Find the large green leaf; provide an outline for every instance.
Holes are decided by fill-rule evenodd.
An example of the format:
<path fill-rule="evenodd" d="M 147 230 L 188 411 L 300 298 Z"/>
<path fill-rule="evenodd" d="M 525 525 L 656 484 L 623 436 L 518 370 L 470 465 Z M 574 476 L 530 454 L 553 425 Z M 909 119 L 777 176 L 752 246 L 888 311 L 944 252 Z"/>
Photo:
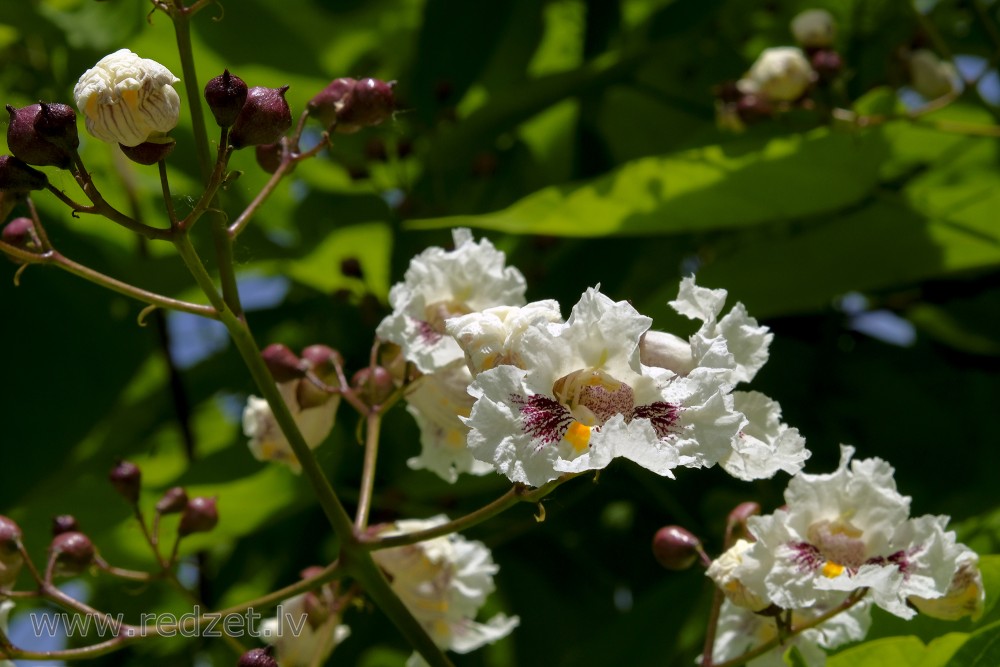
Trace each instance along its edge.
<path fill-rule="evenodd" d="M 889 665 L 901 667 L 916 667 L 922 663 L 927 650 L 923 642 L 914 637 L 894 637 L 864 643 L 831 656 L 827 662 L 828 667 L 885 667 Z"/>
<path fill-rule="evenodd" d="M 857 137 L 821 129 L 807 134 L 773 139 L 762 144 L 755 139 L 632 161 L 592 181 L 546 188 L 528 196 L 503 211 L 481 215 L 465 215 L 414 221 L 408 227 L 419 229 L 459 226 L 474 226 L 503 232 L 574 236 L 674 234 L 739 228 L 818 215 L 856 204 L 871 193 L 877 182 L 878 166 L 888 150 L 878 131 Z"/>

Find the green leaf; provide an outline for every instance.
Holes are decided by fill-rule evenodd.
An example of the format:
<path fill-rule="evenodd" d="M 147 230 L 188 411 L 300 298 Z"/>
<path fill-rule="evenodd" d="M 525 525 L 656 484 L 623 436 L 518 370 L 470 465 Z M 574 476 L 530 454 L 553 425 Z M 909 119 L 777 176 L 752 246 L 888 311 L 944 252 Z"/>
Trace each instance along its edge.
<path fill-rule="evenodd" d="M 390 275 L 389 262 L 392 246 L 392 236 L 389 226 L 384 223 L 366 223 L 340 228 L 332 231 L 304 257 L 272 264 L 271 269 L 286 275 L 296 281 L 327 293 L 342 289 L 350 290 L 355 292 L 368 291 L 383 298 L 388 294 Z M 362 279 L 343 275 L 340 262 L 350 258 L 357 259 L 364 275 Z"/>
<path fill-rule="evenodd" d="M 827 662 L 827 667 L 886 667 L 890 665 L 894 667 L 914 667 L 920 664 L 926 651 L 925 644 L 915 637 L 893 637 L 867 642 L 840 652 L 830 657 Z"/>
<path fill-rule="evenodd" d="M 954 654 L 946 664 L 946 667 L 995 667 L 1000 664 L 1000 623 L 995 623 L 972 634 Z"/>
<path fill-rule="evenodd" d="M 784 663 L 790 667 L 809 667 L 808 663 L 798 647 L 798 646 L 793 645 L 784 653 L 783 658 Z"/>
<path fill-rule="evenodd" d="M 601 177 L 583 183 L 555 186 L 533 193 L 503 211 L 481 215 L 466 215 L 414 221 L 407 226 L 418 229 L 464 226 L 480 227 L 504 232 L 572 236 L 672 234 L 737 228 L 822 214 L 855 204 L 870 194 L 877 182 L 878 165 L 887 150 L 877 131 L 857 137 L 821 130 L 802 135 L 773 139 L 763 144 L 754 140 L 690 150 L 666 156 L 634 160 Z"/>

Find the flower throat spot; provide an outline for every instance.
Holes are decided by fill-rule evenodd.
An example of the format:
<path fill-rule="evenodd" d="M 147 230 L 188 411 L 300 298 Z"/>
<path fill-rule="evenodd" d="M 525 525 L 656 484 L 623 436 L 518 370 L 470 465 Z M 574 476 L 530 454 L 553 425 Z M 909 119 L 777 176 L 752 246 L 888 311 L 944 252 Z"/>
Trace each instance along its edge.
<path fill-rule="evenodd" d="M 589 447 L 589 443 L 592 427 L 585 425 L 578 421 L 574 421 L 568 428 L 564 436 L 565 440 L 571 444 L 577 452 L 581 452 L 585 450 Z"/>
<path fill-rule="evenodd" d="M 826 561 L 822 567 L 821 571 L 823 576 L 831 579 L 837 577 L 845 570 L 844 566 L 832 561 Z"/>

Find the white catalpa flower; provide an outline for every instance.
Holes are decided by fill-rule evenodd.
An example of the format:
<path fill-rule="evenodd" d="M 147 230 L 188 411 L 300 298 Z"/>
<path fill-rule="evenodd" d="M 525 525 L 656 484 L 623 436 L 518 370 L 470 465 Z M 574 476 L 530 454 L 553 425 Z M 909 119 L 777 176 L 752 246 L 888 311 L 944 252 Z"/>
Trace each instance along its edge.
<path fill-rule="evenodd" d="M 791 31 L 797 43 L 806 48 L 824 48 L 833 46 L 836 32 L 836 21 L 828 11 L 821 9 L 810 9 L 802 12 L 794 17 L 791 22 Z"/>
<path fill-rule="evenodd" d="M 301 473 L 301 466 L 287 439 L 282 432 L 266 400 L 253 396 L 249 396 L 243 414 L 243 433 L 250 438 L 248 445 L 255 458 L 261 461 L 276 461 L 286 464 L 296 473 Z M 326 439 L 333 427 L 340 400 L 339 395 L 327 395 L 315 401 L 319 404 L 309 403 L 303 404 L 299 397 L 300 383 L 308 383 L 308 379 L 278 383 L 278 388 L 293 416 L 307 444 L 314 449 Z"/>
<path fill-rule="evenodd" d="M 815 79 L 815 73 L 802 50 L 796 47 L 772 47 L 764 50 L 753 64 L 745 76 L 737 84 L 741 92 L 748 94 L 760 94 L 774 101 L 793 102 L 803 95 Z"/>
<path fill-rule="evenodd" d="M 350 634 L 349 627 L 340 623 L 340 616 L 336 613 L 310 613 L 308 600 L 311 593 L 305 593 L 286 600 L 278 605 L 276 617 L 262 621 L 259 630 L 259 636 L 264 642 L 275 647 L 275 657 L 282 667 L 311 667 L 324 664 L 336 646 L 343 642 Z"/>
<path fill-rule="evenodd" d="M 897 493 L 891 466 L 878 458 L 851 462 L 854 449 L 843 445 L 840 466 L 834 473 L 823 475 L 798 474 L 791 479 L 785 493 L 787 508 L 766 516 L 748 518 L 748 529 L 757 540 L 742 555 L 743 562 L 728 573 L 757 596 L 785 609 L 803 609 L 818 604 L 832 604 L 843 600 L 846 594 L 866 588 L 876 605 L 905 619 L 916 614 L 907 603 L 908 598 L 938 599 L 947 595 L 960 568 L 965 546 L 956 544 L 954 532 L 946 531 L 947 517 L 929 516 L 909 519 L 910 499 Z"/>
<path fill-rule="evenodd" d="M 445 321 L 449 318 L 498 306 L 524 304 L 525 279 L 517 269 L 505 266 L 505 255 L 484 238 L 476 244 L 469 229 L 457 229 L 452 232 L 456 249 L 449 251 L 433 246 L 412 259 L 402 282 L 391 287 L 389 299 L 394 311 L 378 325 L 377 336 L 400 346 L 405 358 L 415 363 L 420 372 L 431 373 L 464 356 L 456 341 L 445 333 Z"/>
<path fill-rule="evenodd" d="M 849 642 L 862 640 L 867 634 L 870 624 L 870 604 L 862 602 L 836 615 L 817 626 L 804 631 L 747 663 L 748 667 L 787 667 L 782 655 L 793 646 L 797 648 L 809 667 L 824 667 L 827 650 L 831 650 Z M 755 614 L 726 600 L 722 606 L 712 659 L 717 663 L 734 659 L 778 636 L 776 618 Z M 822 604 L 810 608 L 794 610 L 791 615 L 791 627 L 802 626 L 833 608 Z"/>
<path fill-rule="evenodd" d="M 930 100 L 938 98 L 956 91 L 959 75 L 952 64 L 943 61 L 932 51 L 925 49 L 918 49 L 911 54 L 908 62 L 911 84 L 912 88 L 926 99 Z"/>
<path fill-rule="evenodd" d="M 558 303 L 552 299 L 529 303 L 523 307 L 513 306 L 499 306 L 449 319 L 446 325 L 446 332 L 453 337 L 464 352 L 468 368 L 474 375 L 501 365 L 511 365 L 524 368 L 524 359 L 520 356 L 521 341 L 525 333 L 534 326 L 563 323 Z"/>
<path fill-rule="evenodd" d="M 122 49 L 105 57 L 82 75 L 74 89 L 76 105 L 85 116 L 87 129 L 94 137 L 109 143 L 119 143 L 127 147 L 133 147 L 143 143 L 154 133 L 166 133 L 177 125 L 180 108 L 179 96 L 172 86 L 179 81 L 168 69 L 153 60 L 141 58 L 127 49 Z"/>
<path fill-rule="evenodd" d="M 743 539 L 739 539 L 731 547 L 712 562 L 707 569 L 706 573 L 726 596 L 730 600 L 739 607 L 755 612 L 765 609 L 771 605 L 770 601 L 758 594 L 743 583 L 741 576 L 746 576 L 746 572 L 759 568 L 759 562 L 747 553 L 752 549 L 752 543 Z"/>
<path fill-rule="evenodd" d="M 796 428 L 792 428 L 781 422 L 781 412 L 779 404 L 760 392 L 733 392 L 734 408 L 746 417 L 747 423 L 734 441 L 732 452 L 722 459 L 721 465 L 730 475 L 745 481 L 770 478 L 780 470 L 793 475 L 800 471 L 811 454 L 805 447 L 805 442 Z"/>
<path fill-rule="evenodd" d="M 693 467 L 713 465 L 730 452 L 735 435 L 743 424 L 743 417 L 734 411 L 719 370 L 697 368 L 684 378 L 666 369 L 643 367 L 639 360 L 639 339 L 652 322 L 625 302 L 615 303 L 592 288 L 585 293 L 564 325 L 541 321 L 521 332 L 515 356 L 524 366 L 501 365 L 477 375 L 469 391 L 478 399 L 467 422 L 471 428 L 468 443 L 476 458 L 493 463 L 509 480 L 537 487 L 566 473 L 603 469 L 616 457 L 624 457 L 663 476 L 679 465 Z"/>
<path fill-rule="evenodd" d="M 415 418 L 421 433 L 421 454 L 406 461 L 409 467 L 415 469 L 427 469 L 449 482 L 454 483 L 460 473 L 483 475 L 493 471 L 493 465 L 475 459 L 466 445 L 468 428 L 461 418 L 469 416 L 474 399 L 468 392 L 472 377 L 464 361 L 457 360 L 435 372 L 421 377 L 407 393 L 407 410 Z"/>
<path fill-rule="evenodd" d="M 484 624 L 475 620 L 488 595 L 495 590 L 493 579 L 498 570 L 489 551 L 481 542 L 468 540 L 456 533 L 411 545 L 373 551 L 372 557 L 380 567 L 388 573 L 393 590 L 440 648 L 464 654 L 507 636 L 519 623 L 519 618 L 498 614 Z M 447 517 L 440 515 L 426 520 L 399 520 L 380 534 L 387 535 L 410 533 L 434 527 L 447 522 Z"/>

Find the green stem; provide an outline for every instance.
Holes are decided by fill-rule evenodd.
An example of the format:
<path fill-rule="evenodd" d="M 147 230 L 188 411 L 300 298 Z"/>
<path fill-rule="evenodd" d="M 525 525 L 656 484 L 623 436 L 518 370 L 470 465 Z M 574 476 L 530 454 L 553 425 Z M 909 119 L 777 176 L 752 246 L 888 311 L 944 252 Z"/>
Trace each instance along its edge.
<path fill-rule="evenodd" d="M 226 309 L 221 315 L 221 320 L 226 327 L 254 380 L 258 390 L 268 403 L 281 430 L 284 434 L 302 467 L 303 473 L 317 495 L 317 499 L 338 537 L 344 542 L 350 540 L 353 533 L 353 525 L 346 511 L 319 465 L 311 449 L 305 441 L 262 358 L 261 353 L 245 322 Z"/>
<path fill-rule="evenodd" d="M 41 254 L 33 253 L 0 241 L 0 251 L 15 260 L 27 264 L 50 264 L 115 292 L 155 306 L 189 313 L 211 319 L 219 319 L 216 310 L 210 306 L 191 303 L 151 292 L 123 282 L 73 261 L 54 250 Z"/>
<path fill-rule="evenodd" d="M 585 473 L 568 473 L 537 488 L 515 485 L 500 497 L 486 505 L 459 518 L 431 528 L 415 532 L 385 536 L 360 536 L 360 541 L 364 548 L 372 551 L 409 545 L 466 530 L 496 516 L 522 502 L 537 503 L 560 485 Z"/>
<path fill-rule="evenodd" d="M 311 449 L 306 443 L 278 389 L 245 322 L 227 310 L 222 310 L 221 318 L 255 381 L 257 388 L 268 403 L 276 420 L 302 467 L 302 472 L 312 487 L 319 503 L 341 543 L 340 559 L 346 572 L 356 578 L 376 604 L 390 619 L 415 649 L 434 667 L 447 667 L 451 664 L 415 618 L 391 589 L 388 582 L 363 545 L 356 539 L 353 525 L 344 507 L 319 465 Z"/>
<path fill-rule="evenodd" d="M 82 161 L 78 151 L 73 151 L 72 155 L 74 163 L 72 171 L 75 178 L 93 205 L 88 207 L 74 202 L 62 192 L 50 185 L 46 188 L 76 212 L 102 215 L 114 222 L 136 233 L 151 239 L 160 240 L 170 240 L 172 236 L 172 230 L 155 228 L 137 221 L 113 207 L 104 199 Z"/>
<path fill-rule="evenodd" d="M 177 235 L 173 240 L 179 254 L 201 289 L 217 312 L 220 320 L 223 313 L 228 310 L 227 305 L 223 300 L 216 288 L 215 285 L 187 235 L 182 233 Z"/>
<path fill-rule="evenodd" d="M 77 660 L 87 660 L 111 653 L 120 649 L 126 644 L 126 639 L 122 637 L 117 637 L 91 646 L 78 648 L 52 651 L 32 651 L 24 650 L 13 647 L 6 649 L 0 654 L 0 658 L 29 660 L 33 661 L 52 660 L 72 661 Z"/>
<path fill-rule="evenodd" d="M 201 93 L 195 69 L 190 30 L 190 18 L 193 13 L 175 1 L 176 10 L 171 12 L 189 105 L 199 165 L 203 181 L 206 185 L 206 197 L 214 206 L 216 193 L 221 177 L 212 188 L 213 174 L 219 172 L 218 165 L 224 165 L 224 156 L 228 154 L 227 131 L 223 131 L 216 168 L 213 172 L 204 113 L 200 101 Z M 212 233 L 223 298 L 230 310 L 240 318 L 243 312 L 233 266 L 232 241 L 227 231 L 225 218 L 218 214 L 212 216 Z"/>
<path fill-rule="evenodd" d="M 714 646 L 721 609 L 724 599 L 724 593 L 718 587 L 714 587 L 714 593 L 703 647 L 702 662 L 702 667 L 712 667 L 713 664 L 712 659 L 714 651 Z"/>
<path fill-rule="evenodd" d="M 203 182 L 208 183 L 212 168 L 204 114 L 200 103 L 201 93 L 195 69 L 190 29 L 190 14 L 180 3 L 175 2 L 176 9 L 170 12 L 174 27 L 176 40 L 181 63 L 184 84 L 191 116 L 197 154 Z"/>
<path fill-rule="evenodd" d="M 167 212 L 172 231 L 176 229 L 178 223 L 178 219 L 176 213 L 173 203 L 169 185 L 166 163 L 163 159 L 157 163 L 161 186 L 162 196 L 165 208 Z"/>
<path fill-rule="evenodd" d="M 359 500 L 355 520 L 355 527 L 358 532 L 362 531 L 367 527 L 374 487 L 375 470 L 377 462 L 382 414 L 380 412 L 370 411 L 366 418 L 366 426 L 365 451 Z"/>
<path fill-rule="evenodd" d="M 424 659 L 432 667 L 453 667 L 451 662 L 434 642 L 393 590 L 382 571 L 373 561 L 370 554 L 358 549 L 359 543 L 353 542 L 350 549 L 346 548 L 342 550 L 341 559 L 348 571 L 361 585 L 367 594 L 390 619 L 408 642 Z"/>
<path fill-rule="evenodd" d="M 807 622 L 790 628 L 784 640 L 791 638 L 807 630 L 818 626 L 841 613 L 848 610 L 862 600 L 867 593 L 867 589 L 861 589 L 851 594 L 843 603 Z M 738 667 L 782 644 L 782 639 L 775 638 L 733 659 L 720 663 L 702 663 L 713 667 Z"/>
<path fill-rule="evenodd" d="M 228 228 L 229 235 L 234 239 L 240 234 L 260 207 L 273 192 L 282 179 L 287 175 L 298 162 L 315 156 L 330 142 L 327 134 L 323 134 L 323 139 L 315 146 L 304 152 L 299 152 L 299 141 L 308 115 L 305 111 L 300 117 L 294 133 L 290 136 L 281 140 L 282 152 L 282 158 L 280 164 L 271 177 L 254 199 Z"/>

